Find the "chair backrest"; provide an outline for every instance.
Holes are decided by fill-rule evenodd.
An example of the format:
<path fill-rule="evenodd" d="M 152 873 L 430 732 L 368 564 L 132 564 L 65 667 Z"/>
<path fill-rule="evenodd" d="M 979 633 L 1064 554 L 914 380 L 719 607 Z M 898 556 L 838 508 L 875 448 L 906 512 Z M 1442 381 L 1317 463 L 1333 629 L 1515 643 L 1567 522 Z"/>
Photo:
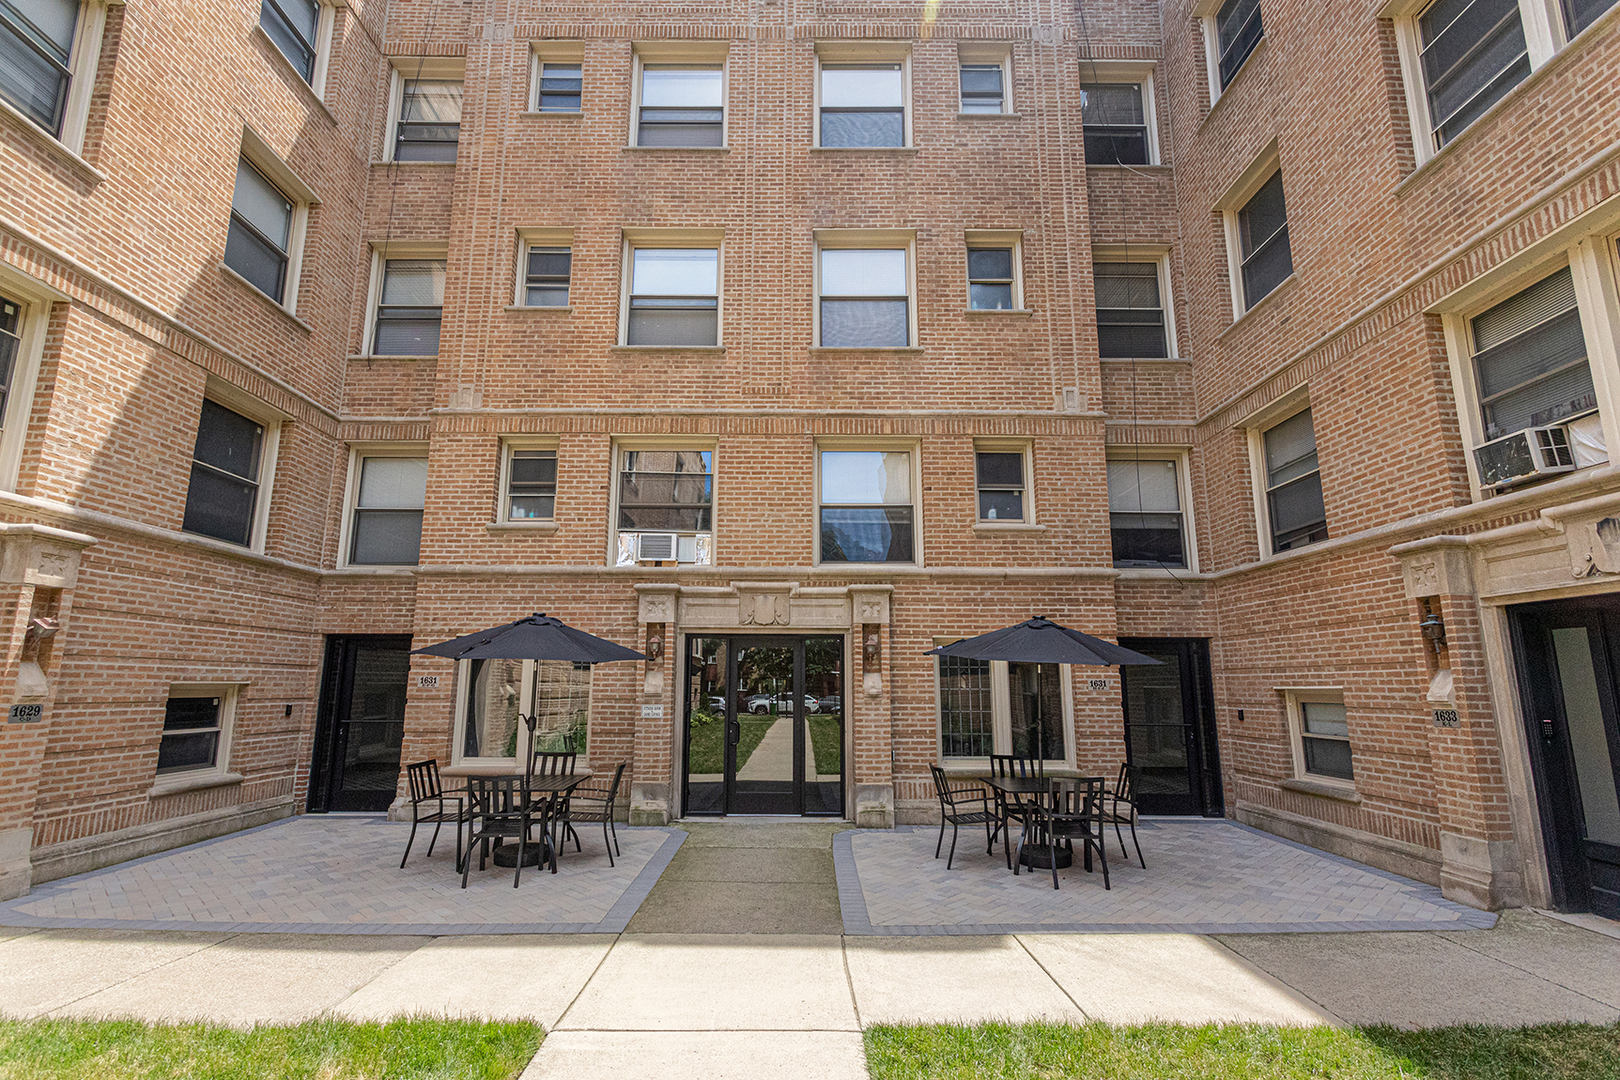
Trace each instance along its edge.
<path fill-rule="evenodd" d="M 554 776 L 570 776 L 575 773 L 577 754 L 573 752 L 537 751 L 531 757 L 531 775 L 547 777 Z"/>
<path fill-rule="evenodd" d="M 1134 771 L 1128 763 L 1121 763 L 1119 769 L 1113 794 L 1115 798 L 1127 802 L 1134 802 Z"/>
<path fill-rule="evenodd" d="M 438 798 L 443 794 L 436 758 L 406 765 L 407 776 L 411 801 L 416 802 Z"/>
<path fill-rule="evenodd" d="M 991 754 L 990 759 L 993 775 L 998 778 L 1006 778 L 1013 775 L 1013 766 L 1014 758 L 1010 755 L 999 755 Z"/>
<path fill-rule="evenodd" d="M 475 816 L 493 816 L 497 815 L 527 813 L 530 805 L 530 793 L 525 778 L 517 776 L 468 777 L 469 812 Z"/>
<path fill-rule="evenodd" d="M 937 793 L 943 807 L 951 806 L 954 800 L 949 788 L 948 780 L 944 771 L 939 765 L 930 764 L 930 769 Z"/>
<path fill-rule="evenodd" d="M 610 809 L 616 799 L 622 777 L 627 763 L 622 761 L 616 765 L 606 799 Z"/>
<path fill-rule="evenodd" d="M 994 775 L 1001 778 L 1011 777 L 1024 778 L 1042 778 L 1044 774 L 1044 761 L 1010 755 L 991 755 L 990 759 Z"/>
<path fill-rule="evenodd" d="M 1106 782 L 1103 777 L 1085 777 L 1053 784 L 1054 796 L 1051 803 L 1055 817 L 1071 819 L 1095 818 L 1101 814 Z"/>

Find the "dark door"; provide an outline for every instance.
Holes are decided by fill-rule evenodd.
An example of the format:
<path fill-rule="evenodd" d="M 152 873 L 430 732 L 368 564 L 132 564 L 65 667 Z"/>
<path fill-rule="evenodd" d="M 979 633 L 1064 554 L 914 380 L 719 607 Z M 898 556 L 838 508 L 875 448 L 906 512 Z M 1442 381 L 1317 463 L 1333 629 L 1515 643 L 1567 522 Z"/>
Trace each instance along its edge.
<path fill-rule="evenodd" d="M 843 639 L 839 637 L 688 637 L 685 703 L 685 815 L 747 814 L 841 815 L 843 811 Z"/>
<path fill-rule="evenodd" d="M 1591 911 L 1610 918 L 1620 918 L 1620 708 L 1620 598 L 1602 597 L 1509 608 L 1522 695 L 1555 906 L 1564 911 Z"/>
<path fill-rule="evenodd" d="M 1138 807 L 1145 814 L 1222 816 L 1223 807 L 1207 641 L 1203 639 L 1122 639 L 1120 644 L 1161 661 L 1160 666 L 1126 666 L 1121 668 L 1127 759 L 1136 774 Z"/>
<path fill-rule="evenodd" d="M 398 783 L 411 642 L 411 636 L 359 635 L 328 636 L 322 694 L 317 722 L 309 806 L 312 812 L 343 811 L 386 811 L 394 799 Z"/>

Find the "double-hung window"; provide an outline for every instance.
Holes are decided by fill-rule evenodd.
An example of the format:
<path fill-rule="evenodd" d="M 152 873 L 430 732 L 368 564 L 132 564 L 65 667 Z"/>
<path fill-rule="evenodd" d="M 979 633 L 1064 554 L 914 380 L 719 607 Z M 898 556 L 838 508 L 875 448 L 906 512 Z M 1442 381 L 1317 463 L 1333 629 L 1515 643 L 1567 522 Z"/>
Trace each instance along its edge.
<path fill-rule="evenodd" d="M 173 774 L 188 774 L 211 771 L 223 771 L 227 764 L 229 735 L 237 687 L 171 687 L 166 704 L 156 768 L 160 783 Z"/>
<path fill-rule="evenodd" d="M 355 464 L 355 494 L 350 528 L 348 562 L 355 565 L 417 565 L 419 558 L 428 466 L 428 458 L 357 453 Z"/>
<path fill-rule="evenodd" d="M 906 65 L 904 61 L 849 63 L 821 63 L 819 71 L 819 146 L 826 148 L 874 148 L 903 147 L 907 145 L 906 96 Z"/>
<path fill-rule="evenodd" d="M 916 508 L 913 498 L 912 450 L 820 449 L 819 454 L 819 559 L 822 563 L 845 562 L 861 563 L 916 562 Z"/>
<path fill-rule="evenodd" d="M 182 530 L 245 546 L 252 546 L 257 517 L 262 462 L 266 434 L 264 425 L 208 399 L 203 399 L 182 526 Z"/>
<path fill-rule="evenodd" d="M 712 563 L 713 499 L 713 451 L 702 449 L 654 448 L 644 449 L 622 448 L 618 484 L 617 526 L 618 538 L 617 563 L 660 562 L 706 565 Z"/>
<path fill-rule="evenodd" d="M 227 266 L 276 302 L 285 303 L 295 204 L 281 189 L 245 158 L 240 158 L 238 166 L 224 260 Z"/>
<path fill-rule="evenodd" d="M 1012 310 L 1018 306 L 1014 295 L 1016 282 L 1014 262 L 1015 249 L 1011 247 L 970 247 L 967 253 L 969 285 L 969 308 L 975 310 Z"/>
<path fill-rule="evenodd" d="M 1469 320 L 1475 379 L 1486 440 L 1499 438 L 1530 427 L 1557 423 L 1596 408 L 1597 402 L 1571 269 L 1563 268 Z"/>
<path fill-rule="evenodd" d="M 984 759 L 993 754 L 1008 754 L 1054 763 L 1068 762 L 1067 732 L 1074 705 L 1069 685 L 1073 670 L 1068 665 L 1001 662 L 942 656 L 938 658 L 937 695 L 939 710 L 939 747 L 941 759 Z"/>
<path fill-rule="evenodd" d="M 631 346 L 710 347 L 719 345 L 719 248 L 710 247 L 677 248 L 630 246 L 629 251 L 631 267 L 627 312 L 624 343 Z"/>
<path fill-rule="evenodd" d="M 912 343 L 911 330 L 909 249 L 905 247 L 865 248 L 832 248 L 823 246 L 819 252 L 819 291 L 818 310 L 819 344 L 823 347 L 907 347 Z"/>
<path fill-rule="evenodd" d="M 1568 37 L 1572 38 L 1594 23 L 1597 19 L 1615 4 L 1617 0 L 1563 0 L 1562 7 L 1566 23 Z"/>
<path fill-rule="evenodd" d="M 1231 82 L 1264 36 L 1259 0 L 1225 0 L 1213 18 L 1214 43 L 1216 47 L 1218 81 L 1220 90 L 1224 90 Z"/>
<path fill-rule="evenodd" d="M 526 306 L 543 307 L 562 307 L 568 305 L 571 280 L 571 249 L 567 247 L 530 246 L 526 253 L 523 302 Z"/>
<path fill-rule="evenodd" d="M 999 450 L 976 450 L 975 455 L 975 475 L 977 495 L 977 517 L 980 522 L 1025 522 L 1027 518 L 1025 469 L 1026 457 L 1024 450 Z"/>
<path fill-rule="evenodd" d="M 724 108 L 725 82 L 723 66 L 700 67 L 642 64 L 636 145 L 646 147 L 718 147 L 724 145 Z"/>
<path fill-rule="evenodd" d="M 1337 691 L 1302 691 L 1288 692 L 1291 726 L 1294 730 L 1296 775 L 1302 779 L 1323 779 L 1332 782 L 1353 783 L 1352 750 L 1348 732 L 1348 717 L 1342 694 Z"/>
<path fill-rule="evenodd" d="M 1150 140 L 1142 83 L 1083 83 L 1082 119 L 1085 157 L 1087 165 L 1145 165 L 1150 163 Z"/>
<path fill-rule="evenodd" d="M 959 65 L 960 111 L 964 113 L 979 113 L 998 114 L 1005 112 L 1005 72 L 1002 63 L 963 63 Z"/>
<path fill-rule="evenodd" d="M 395 132 L 393 159 L 400 162 L 455 162 L 457 155 L 463 100 L 463 82 L 459 79 L 408 77 L 401 76 L 400 107 Z"/>
<path fill-rule="evenodd" d="M 556 449 L 541 449 L 512 445 L 506 447 L 507 459 L 506 466 L 507 472 L 505 520 L 510 522 L 549 521 L 555 518 L 558 458 Z"/>
<path fill-rule="evenodd" d="M 1177 459 L 1161 458 L 1109 459 L 1107 464 L 1110 519 L 1113 558 L 1115 567 L 1182 568 L 1187 566 L 1187 543 Z"/>
<path fill-rule="evenodd" d="M 12 394 L 22 360 L 22 317 L 24 305 L 0 294 L 0 433 L 7 423 Z"/>
<path fill-rule="evenodd" d="M 77 0 L 0 0 L 0 97 L 51 135 L 61 138 L 73 75 L 73 49 L 80 22 L 81 6 Z"/>
<path fill-rule="evenodd" d="M 322 6 L 318 0 L 261 0 L 260 27 L 307 83 L 315 84 L 322 33 Z"/>
<path fill-rule="evenodd" d="M 1265 482 L 1265 500 L 1270 526 L 1271 551 L 1280 552 L 1328 539 L 1324 500 L 1311 410 L 1307 407 L 1265 431 L 1261 437 Z"/>
<path fill-rule="evenodd" d="M 1432 149 L 1438 149 L 1470 124 L 1530 73 L 1531 63 L 1518 0 L 1436 0 L 1417 19 Z"/>
<path fill-rule="evenodd" d="M 1101 358 L 1147 359 L 1168 357 L 1169 353 L 1166 317 L 1161 291 L 1160 262 L 1097 262 L 1093 265 L 1099 351 Z"/>
<path fill-rule="evenodd" d="M 1277 171 L 1260 187 L 1236 213 L 1240 260 L 1240 269 L 1244 310 L 1250 309 L 1293 273 L 1293 267 L 1281 172 Z"/>
<path fill-rule="evenodd" d="M 577 60 L 557 61 L 537 60 L 535 111 L 544 112 L 577 113 L 581 111 L 583 82 L 582 75 L 582 62 Z"/>
<path fill-rule="evenodd" d="M 372 355 L 433 356 L 438 354 L 444 297 L 446 259 L 380 258 L 382 278 L 379 290 L 371 350 Z"/>

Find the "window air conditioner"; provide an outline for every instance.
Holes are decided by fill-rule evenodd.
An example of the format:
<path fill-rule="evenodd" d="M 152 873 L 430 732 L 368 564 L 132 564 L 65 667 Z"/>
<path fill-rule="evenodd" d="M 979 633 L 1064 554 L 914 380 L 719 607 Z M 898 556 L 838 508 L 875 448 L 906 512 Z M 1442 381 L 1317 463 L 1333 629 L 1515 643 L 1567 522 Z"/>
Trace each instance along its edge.
<path fill-rule="evenodd" d="M 1475 449 L 1481 484 L 1486 487 L 1505 488 L 1546 476 L 1573 471 L 1575 467 L 1567 426 L 1559 425 L 1527 428 L 1513 434 L 1487 442 Z"/>
<path fill-rule="evenodd" d="M 677 558 L 677 535 L 673 533 L 639 533 L 637 539 L 637 560 L 641 562 L 653 562 L 672 561 Z"/>

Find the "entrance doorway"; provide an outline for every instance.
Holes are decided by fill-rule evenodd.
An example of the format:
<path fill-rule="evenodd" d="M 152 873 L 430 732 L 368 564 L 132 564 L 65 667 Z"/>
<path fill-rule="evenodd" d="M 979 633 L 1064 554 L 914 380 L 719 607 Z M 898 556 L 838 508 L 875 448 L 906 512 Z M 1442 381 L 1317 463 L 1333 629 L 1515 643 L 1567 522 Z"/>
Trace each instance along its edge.
<path fill-rule="evenodd" d="M 1162 666 L 1121 666 L 1127 760 L 1135 771 L 1137 804 L 1142 814 L 1220 816 L 1224 813 L 1208 647 L 1206 639 L 1148 638 L 1121 638 L 1119 644 L 1160 661 Z"/>
<path fill-rule="evenodd" d="M 1620 717 L 1620 597 L 1609 596 L 1509 607 L 1517 666 L 1555 908 L 1565 911 L 1589 911 L 1611 918 L 1620 918 Z"/>
<path fill-rule="evenodd" d="M 321 697 L 317 717 L 308 809 L 312 812 L 350 811 L 373 812 L 386 811 L 394 800 L 399 776 L 411 639 L 408 635 L 333 635 L 328 637 Z"/>
<path fill-rule="evenodd" d="M 683 814 L 693 816 L 726 814 L 840 816 L 844 813 L 843 636 L 796 637 L 748 635 L 687 637 Z"/>

